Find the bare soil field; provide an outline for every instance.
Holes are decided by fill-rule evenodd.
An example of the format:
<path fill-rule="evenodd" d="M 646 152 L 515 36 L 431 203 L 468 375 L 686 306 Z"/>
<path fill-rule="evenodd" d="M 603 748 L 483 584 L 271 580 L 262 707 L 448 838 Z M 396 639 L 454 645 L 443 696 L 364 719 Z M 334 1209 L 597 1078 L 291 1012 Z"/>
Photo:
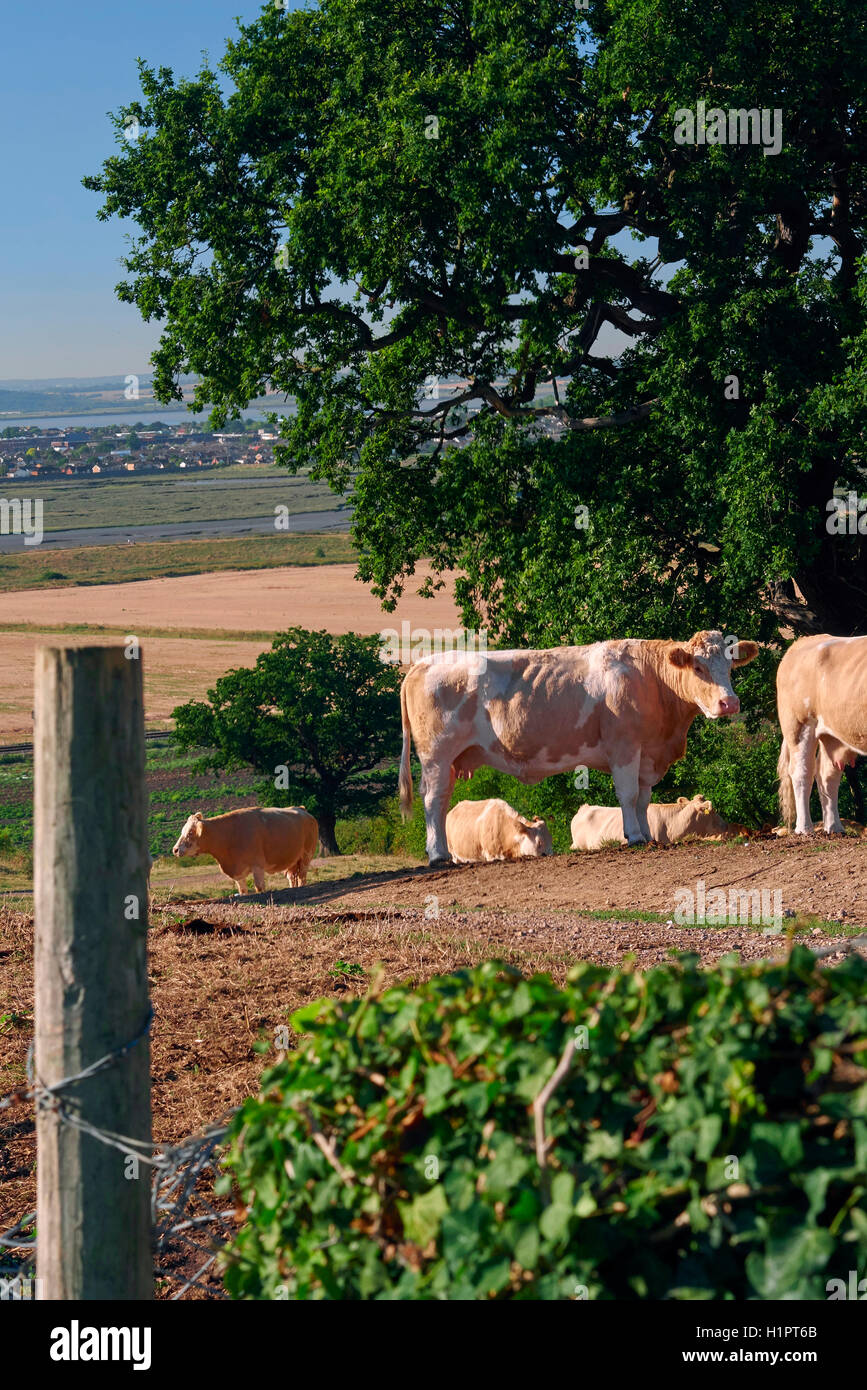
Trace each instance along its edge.
<path fill-rule="evenodd" d="M 671 915 L 676 905 L 675 888 L 691 888 L 703 880 L 706 889 L 780 890 L 783 915 L 811 916 L 867 929 L 867 841 L 860 838 L 830 839 L 820 832 L 808 840 L 792 837 L 756 836 L 746 843 L 694 841 L 665 847 L 654 845 L 630 849 L 619 848 L 508 863 L 476 864 L 435 871 L 424 869 L 330 897 L 330 901 L 353 907 L 372 902 L 382 908 L 423 906 L 430 894 L 436 894 L 441 904 L 473 911 L 494 910 L 535 915 L 620 910 Z M 325 893 L 337 894 L 338 884 L 303 888 L 292 901 L 323 901 Z M 615 963 L 615 957 L 587 956 L 608 964 Z M 717 928 L 706 929 L 709 942 L 716 940 Z M 701 934 L 686 928 L 690 941 Z M 733 934 L 738 938 L 750 935 L 748 929 Z"/>
<path fill-rule="evenodd" d="M 496 913 L 507 921 L 540 918 L 557 937 L 563 916 L 641 914 L 665 924 L 676 908 L 675 890 L 704 883 L 706 889 L 779 892 L 783 918 L 839 925 L 841 931 L 867 930 L 867 840 L 861 837 L 829 838 L 819 831 L 809 839 L 758 834 L 745 843 L 689 841 L 666 847 L 616 848 L 507 863 L 475 864 L 432 870 L 422 863 L 348 877 L 357 866 L 351 857 L 313 860 L 307 886 L 289 890 L 281 876 L 268 877 L 268 894 L 231 899 L 231 905 L 243 916 L 255 903 L 389 912 L 427 908 L 434 896 L 439 913 Z M 171 860 L 154 869 L 153 888 L 157 900 L 194 897 L 200 909 L 233 893 L 231 884 L 213 863 L 179 870 Z M 671 928 L 661 937 L 655 923 L 647 944 L 650 956 L 638 955 L 641 965 L 661 958 L 670 945 L 705 942 L 712 959 L 716 941 L 724 951 L 740 940 L 750 946 L 768 941 L 750 925 L 736 928 Z M 593 933 L 595 955 L 576 956 L 614 965 L 622 956 L 622 941 Z M 632 947 L 643 954 L 642 931 L 635 930 Z"/>
<path fill-rule="evenodd" d="M 258 1038 L 274 1043 L 275 1030 L 302 1004 L 325 994 L 362 993 L 380 969 L 384 983 L 413 982 L 497 957 L 529 974 L 542 970 L 561 982 L 571 965 L 582 959 L 646 970 L 676 952 L 695 951 L 708 966 L 732 950 L 748 961 L 787 952 L 789 935 L 766 935 L 751 925 L 678 927 L 668 923 L 675 885 L 781 888 L 788 925 L 811 944 L 845 946 L 848 937 L 867 926 L 867 847 L 862 840 L 829 841 L 818 838 L 811 842 L 686 843 L 666 849 L 610 850 L 516 863 L 466 866 L 444 871 L 408 866 L 352 876 L 355 860 L 314 860 L 320 877 L 302 889 L 275 892 L 268 898 L 184 900 L 157 882 L 151 914 L 150 975 L 155 1017 L 152 1041 L 154 1135 L 158 1141 L 177 1141 L 218 1119 L 255 1090 L 268 1057 L 253 1050 Z M 24 1082 L 26 1053 L 33 1031 L 32 916 L 0 906 L 0 1096 Z M 22 1218 L 35 1204 L 35 1142 L 32 1105 L 26 1102 L 0 1114 L 0 1231 Z M 210 867 L 195 872 L 195 888 L 221 892 L 227 881 Z M 185 1267 L 181 1256 L 166 1255 L 161 1268 L 174 1274 Z M 159 1292 L 168 1297 L 178 1284 L 166 1280 Z M 843 955 L 831 954 L 825 962 L 831 968 Z"/>
<path fill-rule="evenodd" d="M 429 629 L 459 627 L 458 617 L 451 599 L 441 593 L 431 600 L 420 599 L 414 591 L 430 571 L 421 565 L 412 587 L 391 615 L 383 612 L 377 600 L 354 577 L 353 563 L 199 574 L 115 584 L 0 594 L 0 744 L 30 740 L 34 649 L 39 642 L 51 641 L 51 630 L 74 624 L 110 629 L 107 633 L 63 634 L 59 641 L 118 641 L 118 635 L 133 633 L 141 637 L 144 662 L 146 721 L 163 726 L 177 703 L 202 697 L 213 680 L 233 666 L 248 665 L 270 644 L 270 636 L 295 625 L 338 633 L 350 631 L 371 634 L 408 623 Z M 146 637 L 147 632 L 177 632 L 178 637 Z M 33 631 L 1 631 L 20 624 L 32 625 Z M 254 641 L 237 640 L 245 632 L 258 634 Z M 231 633 L 235 641 L 218 640 L 220 633 Z"/>
<path fill-rule="evenodd" d="M 453 602 L 442 592 L 430 601 L 418 598 L 414 591 L 430 573 L 429 567 L 420 565 L 411 592 L 406 593 L 393 614 L 384 613 L 379 603 L 354 576 L 354 564 L 319 565 L 315 570 L 293 567 L 247 571 L 225 571 L 71 589 L 34 590 L 0 595 L 0 626 L 28 622 L 37 626 L 79 623 L 131 630 L 152 629 L 272 630 L 276 633 L 294 624 L 339 633 L 350 631 L 372 634 L 405 621 L 428 628 L 459 626 Z"/>
<path fill-rule="evenodd" d="M 268 643 L 261 641 L 233 641 L 220 639 L 216 634 L 213 639 L 176 638 L 151 638 L 142 640 L 143 667 L 146 722 L 147 727 L 165 727 L 176 705 L 192 698 L 203 698 L 207 689 L 230 668 L 252 664 Z M 36 646 L 52 642 L 51 633 L 32 633 L 0 632 L 0 745 L 32 740 L 33 677 Z M 123 634 L 93 633 L 59 635 L 53 640 L 71 644 L 116 644 L 123 639 Z"/>

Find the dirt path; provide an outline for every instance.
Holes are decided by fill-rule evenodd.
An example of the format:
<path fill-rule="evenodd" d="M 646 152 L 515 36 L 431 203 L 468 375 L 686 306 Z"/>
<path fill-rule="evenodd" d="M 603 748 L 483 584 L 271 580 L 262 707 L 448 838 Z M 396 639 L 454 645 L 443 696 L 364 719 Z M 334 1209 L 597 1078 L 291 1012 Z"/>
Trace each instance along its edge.
<path fill-rule="evenodd" d="M 614 849 L 517 862 L 459 866 L 437 872 L 421 867 L 409 873 L 371 875 L 357 883 L 334 881 L 312 884 L 294 893 L 276 892 L 275 901 L 354 907 L 424 908 L 435 895 L 440 910 L 491 911 L 530 918 L 595 911 L 674 915 L 677 890 L 722 889 L 729 900 L 731 890 L 780 893 L 777 902 L 784 917 L 813 917 L 867 930 L 867 839 L 830 840 L 818 835 L 809 840 L 758 838 L 744 844 L 697 842 L 635 850 Z M 737 928 L 737 936 L 752 935 L 752 927 Z M 686 928 L 686 934 L 693 940 L 699 931 Z M 720 929 L 708 926 L 711 938 Z"/>

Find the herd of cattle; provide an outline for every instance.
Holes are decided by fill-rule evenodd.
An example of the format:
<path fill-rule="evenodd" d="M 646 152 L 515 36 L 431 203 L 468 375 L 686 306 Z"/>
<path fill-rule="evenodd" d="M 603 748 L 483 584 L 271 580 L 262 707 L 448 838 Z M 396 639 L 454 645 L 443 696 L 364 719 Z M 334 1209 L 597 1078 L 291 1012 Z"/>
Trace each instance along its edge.
<path fill-rule="evenodd" d="M 702 631 L 686 642 L 630 639 L 543 650 L 439 654 L 412 665 L 400 688 L 403 741 L 399 781 L 401 809 L 407 815 L 412 805 L 411 741 L 421 764 L 427 852 L 430 865 L 552 854 L 551 834 L 543 819 L 526 820 L 503 800 L 462 801 L 448 811 L 454 784 L 484 764 L 529 783 L 582 766 L 610 773 L 620 807 L 581 806 L 571 823 L 573 849 L 594 849 L 608 841 L 669 843 L 687 836 L 726 837 L 745 833 L 745 827 L 726 824 L 702 796 L 668 805 L 650 802 L 652 788 L 685 752 L 688 729 L 699 713 L 711 719 L 737 714 L 741 704 L 731 685 L 731 670 L 757 657 L 755 642 L 729 643 L 720 631 Z M 783 739 L 778 769 L 782 818 L 800 834 L 811 833 L 810 796 L 814 779 L 818 785 L 825 831 L 839 834 L 838 793 L 843 769 L 867 752 L 867 637 L 840 638 L 824 634 L 796 640 L 782 658 L 777 675 L 778 713 Z M 303 885 L 319 837 L 316 820 L 302 806 L 282 809 L 243 809 L 205 820 L 199 811 L 188 819 L 172 852 L 177 856 L 211 854 L 243 894 L 250 874 L 258 892 L 265 891 L 265 873 L 285 873 L 291 886 Z"/>

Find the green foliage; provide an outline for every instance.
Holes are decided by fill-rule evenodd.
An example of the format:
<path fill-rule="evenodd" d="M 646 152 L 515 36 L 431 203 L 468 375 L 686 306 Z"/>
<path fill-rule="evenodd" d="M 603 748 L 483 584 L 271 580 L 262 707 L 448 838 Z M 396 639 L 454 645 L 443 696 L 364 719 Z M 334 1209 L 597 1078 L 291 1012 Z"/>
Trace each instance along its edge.
<path fill-rule="evenodd" d="M 336 636 L 295 627 L 276 637 L 270 650 L 259 655 L 253 668 L 239 668 L 218 679 L 206 702 L 192 701 L 174 710 L 175 738 L 180 747 L 210 749 L 201 766 L 224 768 L 246 764 L 265 775 L 259 789 L 270 805 L 304 804 L 320 823 L 320 838 L 325 852 L 335 852 L 335 817 L 369 813 L 396 787 L 396 768 L 383 760 L 394 757 L 400 743 L 399 671 L 381 661 L 379 639 L 352 633 Z"/>
<path fill-rule="evenodd" d="M 207 65 L 190 81 L 141 64 L 142 95 L 114 117 L 120 151 L 84 183 L 105 197 L 99 216 L 134 218 L 139 228 L 118 295 L 165 325 L 155 360 L 158 398 L 180 397 L 183 374 L 199 374 L 196 400 L 222 422 L 268 387 L 295 396 L 298 413 L 286 421 L 282 461 L 353 495 L 361 574 L 391 604 L 426 556 L 442 571 L 460 571 L 457 592 L 469 623 L 486 611 L 492 631 L 515 643 L 581 641 L 616 635 L 681 636 L 707 626 L 767 640 L 783 619 L 849 633 L 860 625 L 867 582 L 867 538 L 829 534 L 827 504 L 835 489 L 863 488 L 867 342 L 865 85 L 867 14 L 860 0 L 792 0 L 764 11 L 759 35 L 754 6 L 685 5 L 682 0 L 620 0 L 577 9 L 573 0 L 482 0 L 456 6 L 436 0 L 328 0 L 286 13 L 270 5 L 230 43 L 218 74 Z M 782 147 L 768 156 L 756 143 L 677 143 L 676 111 L 706 105 L 782 112 Z M 420 400 L 427 378 L 465 383 L 459 395 Z M 533 433 L 544 416 L 566 428 L 560 441 Z M 588 506 L 589 527 L 574 527 L 577 504 Z M 130 118 L 142 127 L 135 143 L 123 137 Z"/>
<path fill-rule="evenodd" d="M 686 756 L 672 767 L 654 791 L 654 801 L 672 801 L 682 794 L 692 798 L 698 792 L 711 800 L 715 808 L 725 819 L 759 829 L 779 821 L 776 769 L 780 746 L 780 735 L 776 727 L 767 726 L 752 735 L 744 725 L 702 721 L 691 729 Z"/>
<path fill-rule="evenodd" d="M 342 982 L 353 979 L 360 979 L 366 976 L 367 972 L 359 963 L 353 962 L 347 962 L 343 960 L 338 960 L 328 971 L 329 975 Z"/>
<path fill-rule="evenodd" d="M 529 979 L 497 963 L 362 999 L 319 1000 L 293 1015 L 299 1049 L 264 1074 L 260 1096 L 247 1100 L 233 1124 L 222 1188 L 238 1190 L 251 1211 L 226 1258 L 226 1283 L 233 1297 L 312 1299 L 823 1299 L 826 1281 L 865 1264 L 867 1228 L 858 1204 L 867 1186 L 867 965 L 856 955 L 831 972 L 818 969 L 811 952 L 797 946 L 783 963 L 742 965 L 730 956 L 708 972 L 691 956 L 646 973 L 577 964 L 561 990 L 542 974 Z M 539 1171 L 530 1109 L 571 1038 L 577 1041 L 570 1069 L 547 1104 L 548 1169 Z"/>

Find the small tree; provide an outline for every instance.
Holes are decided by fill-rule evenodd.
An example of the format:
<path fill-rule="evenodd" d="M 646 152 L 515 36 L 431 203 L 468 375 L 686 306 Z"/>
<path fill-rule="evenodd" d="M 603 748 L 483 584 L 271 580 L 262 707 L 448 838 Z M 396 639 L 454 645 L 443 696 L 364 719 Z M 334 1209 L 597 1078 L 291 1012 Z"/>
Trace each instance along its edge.
<path fill-rule="evenodd" d="M 200 747 L 212 750 L 200 765 L 222 769 L 246 763 L 265 776 L 260 791 L 272 805 L 304 804 L 319 821 L 321 850 L 328 855 L 339 854 L 335 836 L 336 817 L 373 813 L 396 786 L 396 766 L 382 766 L 384 760 L 397 756 L 400 732 L 398 669 L 381 662 L 379 639 L 351 633 L 336 637 L 328 633 L 295 627 L 276 637 L 270 650 L 260 655 L 253 668 L 234 669 L 218 680 L 206 703 L 193 701 L 174 710 L 176 740 L 183 748 Z"/>

